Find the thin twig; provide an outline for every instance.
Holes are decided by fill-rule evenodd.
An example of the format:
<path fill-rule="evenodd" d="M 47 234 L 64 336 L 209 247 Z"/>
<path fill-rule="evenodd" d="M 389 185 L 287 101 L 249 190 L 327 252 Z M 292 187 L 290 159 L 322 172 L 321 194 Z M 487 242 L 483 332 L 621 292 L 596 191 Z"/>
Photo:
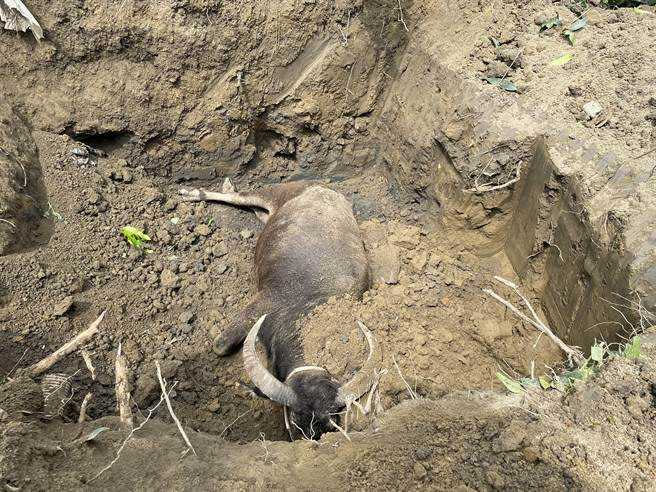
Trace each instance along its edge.
<path fill-rule="evenodd" d="M 115 390 L 120 419 L 122 423 L 133 427 L 133 418 L 130 403 L 131 398 L 129 388 L 129 377 L 126 360 L 122 352 L 122 344 L 119 342 L 115 363 Z"/>
<path fill-rule="evenodd" d="M 166 392 L 166 383 L 163 378 L 161 372 L 161 368 L 159 362 L 160 361 L 156 361 L 157 374 L 161 389 L 163 394 L 170 414 L 177 426 L 184 440 L 188 447 L 196 456 L 197 454 L 189 439 L 180 422 L 174 412 L 170 401 L 169 396 Z"/>
<path fill-rule="evenodd" d="M 3 222 L 9 224 L 12 228 L 16 229 L 16 225 L 12 222 L 8 220 L 0 218 L 0 222 Z"/>
<path fill-rule="evenodd" d="M 98 327 L 102 321 L 107 311 L 103 311 L 99 317 L 85 330 L 77 335 L 74 339 L 70 341 L 48 356 L 39 362 L 35 364 L 29 369 L 32 376 L 37 376 L 48 370 L 51 367 L 67 355 L 73 352 L 83 345 L 95 335 L 98 333 Z"/>
<path fill-rule="evenodd" d="M 249 409 L 236 417 L 231 423 L 226 426 L 224 426 L 224 430 L 222 432 L 219 436 L 219 438 L 222 438 L 223 436 L 227 431 L 233 425 L 241 418 L 252 411 Z"/>
<path fill-rule="evenodd" d="M 402 1 L 398 0 L 398 6 L 399 16 L 398 20 L 402 23 L 407 33 L 409 30 L 405 22 L 402 9 L 401 2 Z"/>
<path fill-rule="evenodd" d="M 22 355 L 14 365 L 10 371 L 6 374 L 6 378 L 10 379 L 9 378 L 14 370 L 15 370 L 22 360 L 26 354 L 28 350 L 27 348 L 26 348 Z"/>
<path fill-rule="evenodd" d="M 417 396 L 412 389 L 402 374 L 400 368 L 397 363 L 393 354 L 392 356 L 393 362 L 401 379 L 405 385 L 407 390 L 409 393 L 411 397 L 411 399 L 417 399 Z"/>

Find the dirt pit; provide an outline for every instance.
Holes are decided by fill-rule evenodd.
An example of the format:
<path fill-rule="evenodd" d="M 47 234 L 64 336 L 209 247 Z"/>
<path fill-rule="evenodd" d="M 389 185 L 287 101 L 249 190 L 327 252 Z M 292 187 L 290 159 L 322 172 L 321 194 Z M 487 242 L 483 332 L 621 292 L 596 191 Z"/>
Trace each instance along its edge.
<path fill-rule="evenodd" d="M 7 223 L 0 223 L 5 255 L 0 259 L 0 416 L 0 483 L 8 489 L 228 489 L 453 488 L 482 490 L 534 488 L 651 490 L 656 467 L 653 350 L 647 337 L 639 360 L 612 359 L 602 372 L 565 395 L 553 390 L 506 397 L 496 372 L 516 378 L 562 370 L 563 354 L 552 342 L 482 291 L 489 288 L 520 305 L 494 275 L 519 283 L 543 320 L 555 320 L 554 307 L 540 311 L 550 262 L 576 277 L 579 268 L 548 234 L 523 256 L 529 267 L 520 269 L 505 245 L 508 218 L 534 205 L 518 200 L 511 182 L 517 162 L 531 159 L 530 144 L 518 138 L 484 160 L 457 136 L 468 132 L 451 125 L 448 145 L 430 141 L 446 153 L 439 159 L 427 151 L 417 129 L 389 135 L 390 127 L 411 108 L 437 120 L 431 109 L 421 109 L 423 92 L 405 100 L 396 85 L 414 71 L 436 69 L 422 58 L 406 60 L 445 5 L 398 2 L 283 2 L 278 5 L 201 1 L 167 2 L 151 6 L 129 1 L 122 10 L 103 0 L 86 5 L 35 1 L 28 6 L 41 18 L 48 37 L 40 44 L 4 31 L 0 36 L 5 56 L 0 86 L 12 111 L 21 116 L 23 147 L 7 145 L 17 135 L 4 131 L 8 177 L 1 213 L 21 210 L 20 239 Z M 366 345 L 356 325 L 361 320 L 373 331 L 384 350 L 380 395 L 384 414 L 351 434 L 352 442 L 335 432 L 316 442 L 288 443 L 280 407 L 251 397 L 238 381 L 248 381 L 239 355 L 221 359 L 211 352 L 211 340 L 255 294 L 252 276 L 254 246 L 262 226 L 251 212 L 223 205 L 179 202 L 178 187 L 218 188 L 228 175 L 240 191 L 297 179 L 313 179 L 345 195 L 352 203 L 373 266 L 372 288 L 360 299 L 335 297 L 300 320 L 307 363 L 324 366 L 340 380 L 347 380 L 366 359 Z M 502 3 L 497 12 L 464 0 L 452 6 L 465 20 L 434 31 L 435 52 L 453 45 L 453 25 L 466 41 L 444 61 L 463 80 L 473 81 L 490 105 L 512 103 L 513 96 L 548 113 L 551 122 L 582 138 L 600 139 L 622 158 L 648 145 L 652 136 L 646 73 L 620 70 L 600 76 L 594 64 L 578 64 L 574 83 L 557 82 L 577 103 L 565 104 L 540 64 L 558 53 L 563 41 L 550 33 L 540 38 L 534 16 L 556 13 L 551 2 Z M 79 353 L 70 354 L 51 370 L 70 376 L 70 395 L 58 416 L 45 420 L 37 382 L 16 376 L 88 326 L 105 309 L 101 332 L 85 346 L 98 374 L 94 381 Z M 177 381 L 172 402 L 198 453 L 181 456 L 185 448 L 164 407 L 133 436 L 114 465 L 95 478 L 114 458 L 128 432 L 115 420 L 114 366 L 119 343 L 128 362 L 134 416 L 140 424 L 161 398 L 154 365 L 159 360 L 166 380 Z M 646 47 L 655 25 L 653 9 L 608 11 L 594 7 L 577 60 L 584 60 L 600 43 L 616 43 L 602 63 L 624 60 L 629 30 Z M 631 127 L 616 116 L 594 123 L 583 118 L 576 98 L 597 96 L 606 108 L 641 107 Z M 501 69 L 500 62 L 519 86 L 520 95 L 503 92 L 479 79 Z M 119 232 L 126 224 L 142 229 L 152 238 L 143 251 L 130 246 Z M 92 422 L 75 424 L 86 393 L 95 395 L 87 411 Z M 479 185 L 483 176 L 493 190 L 465 195 L 449 191 Z M 490 36 L 516 53 L 510 58 L 481 41 Z M 629 97 L 614 89 L 629 74 L 637 79 Z M 580 15 L 558 4 L 556 11 L 568 22 Z M 100 426 L 109 428 L 88 442 L 82 438 Z M 456 186 L 440 174 L 446 168 L 458 177 Z M 437 97 L 431 103 L 447 112 L 448 102 Z M 646 54 L 635 59 L 656 70 Z M 583 90 L 587 76 L 596 82 Z M 462 160 L 473 168 L 457 169 Z"/>

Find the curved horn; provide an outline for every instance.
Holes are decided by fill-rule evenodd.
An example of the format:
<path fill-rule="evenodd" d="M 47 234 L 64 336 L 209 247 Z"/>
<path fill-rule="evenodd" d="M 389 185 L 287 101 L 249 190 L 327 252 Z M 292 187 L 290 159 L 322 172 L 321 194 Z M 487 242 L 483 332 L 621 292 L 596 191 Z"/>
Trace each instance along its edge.
<path fill-rule="evenodd" d="M 373 334 L 362 322 L 358 321 L 358 326 L 366 338 L 369 346 L 369 354 L 367 360 L 361 369 L 356 373 L 352 379 L 339 388 L 338 393 L 337 402 L 343 405 L 346 405 L 358 399 L 370 389 L 374 381 L 376 368 L 381 363 L 382 354 Z"/>
<path fill-rule="evenodd" d="M 285 406 L 294 406 L 297 401 L 297 398 L 293 390 L 273 376 L 263 365 L 260 361 L 255 349 L 255 344 L 259 330 L 266 317 L 266 314 L 261 316 L 251 329 L 246 338 L 243 345 L 242 355 L 245 368 L 249 376 L 258 389 L 269 398 L 274 401 Z"/>

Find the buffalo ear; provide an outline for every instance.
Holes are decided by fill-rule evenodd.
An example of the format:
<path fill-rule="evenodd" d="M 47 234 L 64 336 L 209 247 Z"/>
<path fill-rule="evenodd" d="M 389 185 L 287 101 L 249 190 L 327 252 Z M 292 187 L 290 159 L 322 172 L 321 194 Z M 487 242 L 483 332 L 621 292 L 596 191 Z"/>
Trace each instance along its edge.
<path fill-rule="evenodd" d="M 249 384 L 239 379 L 238 384 L 242 387 L 253 397 L 262 398 L 260 399 L 270 400 L 270 398 L 268 397 L 263 393 L 255 385 Z"/>

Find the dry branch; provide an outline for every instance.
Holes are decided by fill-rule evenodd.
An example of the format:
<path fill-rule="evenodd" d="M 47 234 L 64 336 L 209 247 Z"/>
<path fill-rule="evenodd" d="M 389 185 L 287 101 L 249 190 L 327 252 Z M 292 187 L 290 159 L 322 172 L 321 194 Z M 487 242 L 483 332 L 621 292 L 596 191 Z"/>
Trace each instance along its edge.
<path fill-rule="evenodd" d="M 83 349 L 81 352 L 81 355 L 91 375 L 92 380 L 96 382 L 96 370 L 92 362 L 91 357 L 88 351 Z"/>
<path fill-rule="evenodd" d="M 125 358 L 122 354 L 122 347 L 120 343 L 117 353 L 115 365 L 115 373 L 116 381 L 115 385 L 117 404 L 121 422 L 130 426 L 133 426 L 133 418 L 130 405 L 129 379 L 127 366 Z"/>
<path fill-rule="evenodd" d="M 174 412 L 170 401 L 169 396 L 166 391 L 166 383 L 162 377 L 160 364 L 156 360 L 157 374 L 158 378 L 162 392 L 163 396 L 165 400 L 170 414 L 177 426 L 184 440 L 188 447 L 196 456 L 197 454 L 189 439 L 180 422 Z"/>
<path fill-rule="evenodd" d="M 87 393 L 82 403 L 80 408 L 80 412 L 78 420 L 78 423 L 82 423 L 85 422 L 86 418 L 87 417 L 86 412 L 88 405 L 92 399 L 94 395 L 90 392 L 88 393 Z"/>
<path fill-rule="evenodd" d="M 509 309 L 521 319 L 530 324 L 546 335 L 570 357 L 579 364 L 585 359 L 581 351 L 566 344 L 558 337 L 553 332 L 545 323 L 541 321 L 531 304 L 521 293 L 515 284 L 496 275 L 494 278 L 498 281 L 509 287 L 520 297 L 531 313 L 533 319 L 529 318 L 511 303 L 494 292 L 490 289 L 483 289 L 484 292 Z"/>
<path fill-rule="evenodd" d="M 80 333 L 73 339 L 39 362 L 30 367 L 29 371 L 32 376 L 37 376 L 46 371 L 63 358 L 77 349 L 91 339 L 94 335 L 98 333 L 98 326 L 102 321 L 107 311 L 103 311 L 99 317 L 84 331 Z"/>

